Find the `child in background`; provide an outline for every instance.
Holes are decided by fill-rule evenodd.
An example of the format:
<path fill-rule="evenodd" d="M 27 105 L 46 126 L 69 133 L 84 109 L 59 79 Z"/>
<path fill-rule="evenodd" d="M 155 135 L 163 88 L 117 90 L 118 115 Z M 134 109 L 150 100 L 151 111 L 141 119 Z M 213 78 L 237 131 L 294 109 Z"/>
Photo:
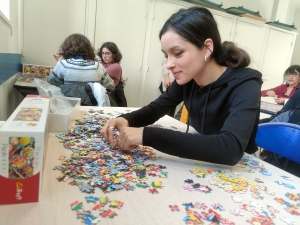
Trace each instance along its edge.
<path fill-rule="evenodd" d="M 297 88 L 300 87 L 300 66 L 298 65 L 293 65 L 286 69 L 286 70 L 284 74 L 284 78 L 286 81 L 286 83 L 270 89 L 264 90 L 261 91 L 261 96 L 263 97 L 267 96 L 274 97 L 274 101 L 278 104 L 279 104 L 283 105 L 294 93 Z"/>
<path fill-rule="evenodd" d="M 51 73 L 48 79 L 48 82 L 53 85 L 58 86 L 65 84 L 83 83 L 96 82 L 100 84 L 107 89 L 114 90 L 114 82 L 107 73 L 104 67 L 98 62 L 94 61 L 95 57 L 94 50 L 89 40 L 84 35 L 78 34 L 72 34 L 65 39 L 60 48 L 58 55 L 61 57 L 58 61 Z"/>

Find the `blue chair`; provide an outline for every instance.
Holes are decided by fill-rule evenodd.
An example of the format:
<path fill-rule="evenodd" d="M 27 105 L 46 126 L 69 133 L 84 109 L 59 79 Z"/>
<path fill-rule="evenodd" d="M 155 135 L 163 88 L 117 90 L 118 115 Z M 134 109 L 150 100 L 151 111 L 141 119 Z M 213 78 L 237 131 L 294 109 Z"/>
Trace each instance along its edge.
<path fill-rule="evenodd" d="M 271 122 L 267 123 L 259 124 L 255 139 L 257 146 L 279 155 L 284 157 L 299 164 L 300 164 L 300 125 L 282 122 Z"/>

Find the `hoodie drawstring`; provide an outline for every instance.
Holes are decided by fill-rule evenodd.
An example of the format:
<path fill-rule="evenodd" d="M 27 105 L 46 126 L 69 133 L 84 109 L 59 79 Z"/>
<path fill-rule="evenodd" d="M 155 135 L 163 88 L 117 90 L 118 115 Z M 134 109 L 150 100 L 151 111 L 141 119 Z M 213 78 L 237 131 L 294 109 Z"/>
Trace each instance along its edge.
<path fill-rule="evenodd" d="M 205 102 L 204 109 L 204 110 L 201 123 L 200 134 L 204 133 L 203 132 L 204 121 L 206 112 L 206 110 L 208 103 L 208 99 L 210 94 L 211 88 L 212 87 L 210 84 L 208 91 Z M 194 92 L 195 86 L 195 82 L 193 82 L 192 86 L 191 90 L 192 88 L 190 99 L 190 104 L 188 108 L 188 113 L 187 128 L 186 133 L 188 133 L 189 129 L 189 122 L 190 114 L 189 112 L 191 111 L 192 99 Z M 198 92 L 197 93 L 198 95 Z"/>
<path fill-rule="evenodd" d="M 208 103 L 208 99 L 210 94 L 211 86 L 209 86 L 209 88 L 205 102 L 203 115 L 201 125 L 200 134 L 204 133 L 203 132 L 204 121 L 206 112 L 207 105 Z"/>

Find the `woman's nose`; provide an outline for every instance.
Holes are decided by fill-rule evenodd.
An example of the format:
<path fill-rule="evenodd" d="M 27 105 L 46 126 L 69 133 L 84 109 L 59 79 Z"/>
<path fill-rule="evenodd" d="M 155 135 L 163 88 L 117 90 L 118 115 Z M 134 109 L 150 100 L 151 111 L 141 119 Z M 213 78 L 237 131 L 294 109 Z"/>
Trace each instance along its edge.
<path fill-rule="evenodd" d="M 167 69 L 170 69 L 174 67 L 174 63 L 172 59 L 168 58 L 166 64 Z"/>

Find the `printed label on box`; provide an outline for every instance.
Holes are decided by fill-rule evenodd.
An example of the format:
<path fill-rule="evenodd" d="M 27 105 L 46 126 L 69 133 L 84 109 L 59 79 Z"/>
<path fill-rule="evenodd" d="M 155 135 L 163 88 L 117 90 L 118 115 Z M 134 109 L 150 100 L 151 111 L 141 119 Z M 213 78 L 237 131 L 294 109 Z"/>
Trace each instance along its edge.
<path fill-rule="evenodd" d="M 51 66 L 36 65 L 30 64 L 23 64 L 23 73 L 32 74 L 44 75 L 49 76 L 50 74 L 50 72 L 53 67 Z"/>
<path fill-rule="evenodd" d="M 32 137 L 10 137 L 8 147 L 9 145 L 9 158 L 8 177 L 11 179 L 22 179 L 30 177 L 34 175 L 34 168 L 35 162 L 34 164 L 35 148 L 35 139 Z"/>
<path fill-rule="evenodd" d="M 42 108 L 22 108 L 18 113 L 16 117 L 12 120 L 15 121 L 40 121 L 40 119 L 42 112 Z"/>
<path fill-rule="evenodd" d="M 44 146 L 44 143 L 46 139 L 46 126 L 49 110 L 49 96 L 27 96 L 3 125 L 0 130 L 0 204 L 7 204 L 31 202 L 39 201 L 41 186 Z"/>

